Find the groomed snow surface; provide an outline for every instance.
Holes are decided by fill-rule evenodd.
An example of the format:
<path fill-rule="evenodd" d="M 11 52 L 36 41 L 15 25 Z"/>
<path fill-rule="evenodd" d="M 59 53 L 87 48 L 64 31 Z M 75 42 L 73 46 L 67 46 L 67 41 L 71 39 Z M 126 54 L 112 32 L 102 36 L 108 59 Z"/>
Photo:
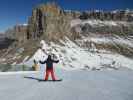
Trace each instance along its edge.
<path fill-rule="evenodd" d="M 24 74 L 17 75 L 19 74 L 13 75 L 8 75 L 0 76 L 0 100 L 133 100 L 133 75 L 133 71 L 126 69 L 115 70 L 109 71 L 108 70 L 104 71 L 92 71 L 80 70 L 68 71 L 57 68 L 56 69 L 56 75 L 58 79 L 63 79 L 63 81 L 59 82 L 50 82 L 52 81 L 46 82 L 39 82 L 38 79 L 42 79 L 43 77 L 43 71 L 41 71 L 35 74 Z M 45 70 L 43 66 L 41 70 Z"/>

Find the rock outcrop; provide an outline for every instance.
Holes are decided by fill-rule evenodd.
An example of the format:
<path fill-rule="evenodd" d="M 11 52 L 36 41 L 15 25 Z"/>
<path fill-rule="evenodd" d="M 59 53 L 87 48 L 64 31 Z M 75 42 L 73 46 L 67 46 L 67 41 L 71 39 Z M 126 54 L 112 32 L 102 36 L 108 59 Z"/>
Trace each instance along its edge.
<path fill-rule="evenodd" d="M 125 10 L 121 10 L 109 12 L 97 11 L 89 11 L 85 12 L 73 11 L 64 10 L 60 8 L 57 4 L 53 3 L 46 3 L 48 4 L 43 4 L 37 7 L 33 10 L 32 15 L 29 19 L 28 26 L 28 30 L 27 35 L 28 39 L 34 39 L 42 37 L 45 39 L 52 40 L 57 40 L 60 38 L 64 38 L 62 37 L 66 36 L 72 39 L 75 39 L 80 37 L 81 33 L 108 33 L 106 34 L 110 33 L 117 34 L 119 33 L 122 34 L 124 33 L 129 34 L 133 33 L 132 27 L 133 25 L 129 23 L 133 22 L 133 11 Z M 120 24 L 116 26 L 105 26 L 107 25 L 101 26 L 92 27 L 88 24 L 75 26 L 77 27 L 71 27 L 71 21 L 75 19 L 79 19 L 82 21 L 91 20 L 110 21 L 125 22 L 124 24 Z M 78 33 L 77 31 L 78 29 Z M 130 25 L 127 25 L 128 24 Z M 79 27 L 81 28 L 78 28 Z"/>
<path fill-rule="evenodd" d="M 97 11 L 89 11 L 81 12 L 77 11 L 65 10 L 61 9 L 56 3 L 46 3 L 48 4 L 44 4 L 40 5 L 33 9 L 32 14 L 29 18 L 28 20 L 28 24 L 27 26 L 19 25 L 15 26 L 12 30 L 8 30 L 7 33 L 11 33 L 13 34 L 10 34 L 11 39 L 12 37 L 20 41 L 21 42 L 25 41 L 28 39 L 35 39 L 42 38 L 46 40 L 58 40 L 63 37 L 66 36 L 72 39 L 74 39 L 79 38 L 82 34 L 89 33 L 94 33 L 119 34 L 132 34 L 133 32 L 132 27 L 133 29 L 133 23 L 132 25 L 133 19 L 133 11 L 127 10 L 119 10 L 107 12 L 101 11 L 95 10 Z M 95 27 L 93 27 L 89 24 L 88 23 L 84 24 L 77 24 L 75 27 L 71 26 L 72 21 L 76 19 L 77 19 L 84 22 L 88 20 L 98 20 L 102 22 L 107 21 L 121 22 L 119 23 L 121 24 L 114 26 L 102 25 L 104 26 L 95 25 Z"/>
<path fill-rule="evenodd" d="M 29 58 L 34 54 L 38 47 L 38 43 L 42 40 L 49 41 L 54 41 L 54 42 L 62 40 L 67 38 L 78 45 L 81 48 L 89 49 L 93 47 L 91 47 L 91 43 L 95 44 L 96 49 L 102 49 L 117 53 L 123 55 L 133 57 L 133 49 L 131 45 L 126 45 L 132 43 L 132 39 L 127 37 L 132 36 L 133 36 L 133 11 L 126 10 L 124 11 L 120 10 L 111 12 L 95 11 L 91 11 L 81 12 L 77 11 L 65 10 L 61 9 L 56 3 L 46 3 L 48 4 L 44 4 L 40 5 L 33 9 L 32 14 L 29 18 L 27 23 L 29 24 L 25 25 L 17 25 L 11 29 L 7 30 L 6 33 L 6 37 L 12 39 L 16 40 L 16 42 L 6 50 L 2 51 L 1 55 L 2 54 L 1 58 L 5 59 L 6 58 L 7 59 L 3 61 L 0 63 L 4 62 L 15 63 L 13 62 L 19 63 L 23 62 L 23 61 L 28 54 Z M 130 40 L 125 40 L 126 41 L 122 44 L 113 41 L 112 38 L 116 36 L 117 35 L 122 36 L 122 42 L 125 38 Z M 96 43 L 89 38 L 102 38 L 100 37 L 104 36 L 103 40 L 104 42 L 96 42 Z M 111 37 L 110 43 L 106 42 L 106 40 L 104 41 L 104 38 L 108 38 L 106 37 L 110 38 Z M 77 40 L 78 40 L 82 41 L 78 44 Z M 114 39 L 119 40 L 117 37 Z M 17 51 L 22 51 L 21 53 Z M 13 58 L 14 54 L 15 56 L 13 60 Z M 91 35 L 95 35 L 94 37 Z M 84 42 L 83 38 L 85 38 Z"/>
<path fill-rule="evenodd" d="M 0 36 L 0 50 L 6 49 L 15 41 L 12 39 L 7 38 L 5 34 L 1 33 Z"/>
<path fill-rule="evenodd" d="M 16 25 L 12 28 L 7 30 L 5 33 L 7 38 L 15 40 L 21 43 L 25 42 L 27 39 L 27 24 L 23 24 L 21 25 Z"/>
<path fill-rule="evenodd" d="M 49 4 L 41 5 L 33 10 L 32 15 L 29 19 L 29 24 L 28 31 L 27 36 L 28 34 L 28 38 L 37 38 L 43 35 L 44 38 L 49 40 L 61 38 L 65 35 L 64 34 L 70 37 L 71 37 L 72 34 L 69 32 L 71 31 L 70 22 L 73 18 L 78 17 L 79 17 L 80 13 L 78 12 L 67 12 L 63 10 L 57 5 L 54 3 L 47 3 Z"/>
<path fill-rule="evenodd" d="M 87 19 L 98 19 L 104 21 L 102 20 L 106 20 L 121 21 L 130 21 L 128 22 L 133 21 L 133 17 L 132 14 L 133 16 L 133 11 L 131 11 L 127 9 L 128 10 L 123 10 L 109 11 L 104 11 L 106 12 L 97 10 L 95 11 L 90 11 L 82 12 L 79 18 L 84 20 Z"/>

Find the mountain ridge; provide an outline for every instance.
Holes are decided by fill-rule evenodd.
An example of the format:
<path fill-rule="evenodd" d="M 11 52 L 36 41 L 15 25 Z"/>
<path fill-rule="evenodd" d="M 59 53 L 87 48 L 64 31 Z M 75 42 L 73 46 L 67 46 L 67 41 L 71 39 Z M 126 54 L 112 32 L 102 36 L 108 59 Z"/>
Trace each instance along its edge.
<path fill-rule="evenodd" d="M 115 53 L 131 59 L 133 58 L 133 48 L 131 44 L 133 43 L 132 34 L 133 36 L 133 15 L 132 17 L 133 12 L 131 11 L 127 12 L 127 11 L 118 11 L 114 13 L 115 12 L 98 12 L 100 11 L 93 12 L 95 11 L 86 12 L 70 11 L 62 10 L 57 4 L 53 3 L 49 3 L 47 4 L 43 4 L 33 9 L 32 14 L 29 18 L 27 23 L 29 24 L 25 25 L 16 25 L 13 29 L 9 30 L 6 32 L 6 36 L 9 38 L 15 39 L 15 42 L 5 50 L 6 52 L 6 57 L 4 52 L 1 57 L 5 57 L 1 59 L 7 59 L 8 57 L 8 60 L 1 60 L 1 63 L 4 63 L 9 62 L 10 64 L 17 63 L 17 64 L 22 63 L 24 59 L 28 57 L 27 61 L 28 60 L 33 56 L 40 46 L 40 41 L 43 40 L 45 41 L 47 45 L 53 49 L 57 49 L 58 51 L 58 46 L 54 48 L 55 47 L 51 47 L 50 43 L 53 42 L 61 46 L 60 49 L 64 47 L 61 47 L 66 45 L 60 41 L 64 41 L 68 42 L 66 40 L 72 41 L 67 44 L 73 43 L 77 46 L 75 47 L 80 46 L 78 48 L 85 50 L 84 54 L 92 53 L 93 55 L 93 52 L 97 53 L 101 53 L 101 51 L 112 52 L 111 54 Z M 67 58 L 64 51 L 64 53 L 62 54 L 60 55 L 64 57 L 63 59 L 69 62 L 71 58 Z M 78 50 L 77 54 L 81 55 L 82 51 Z M 11 59 L 13 55 L 15 55 L 15 59 Z M 67 49 L 71 49 L 70 47 L 66 47 Z M 72 67 L 74 65 L 68 64 Z M 96 58 L 98 57 L 99 60 L 99 58 L 97 55 Z M 91 59 L 89 58 L 87 57 L 87 59 Z M 77 62 L 74 63 L 78 63 L 78 60 Z M 84 64 L 87 63 L 86 61 Z M 112 59 L 111 62 L 112 64 Z"/>

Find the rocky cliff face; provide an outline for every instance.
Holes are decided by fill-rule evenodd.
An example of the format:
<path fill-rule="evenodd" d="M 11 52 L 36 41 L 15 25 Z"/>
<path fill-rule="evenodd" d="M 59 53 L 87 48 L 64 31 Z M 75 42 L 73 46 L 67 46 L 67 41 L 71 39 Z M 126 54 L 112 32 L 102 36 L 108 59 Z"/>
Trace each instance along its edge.
<path fill-rule="evenodd" d="M 12 28 L 7 30 L 5 33 L 7 38 L 16 40 L 17 41 L 21 43 L 25 42 L 27 39 L 27 24 L 21 24 L 23 25 L 19 24 L 21 25 L 16 25 Z"/>
<path fill-rule="evenodd" d="M 41 37 L 41 36 L 46 39 L 51 40 L 57 40 L 60 38 L 64 38 L 62 37 L 67 36 L 73 39 L 79 38 L 82 34 L 80 33 L 95 33 L 112 34 L 132 34 L 133 32 L 133 23 L 132 25 L 133 19 L 133 12 L 128 10 L 121 10 L 109 12 L 97 11 L 80 12 L 76 11 L 72 11 L 62 10 L 59 6 L 54 3 L 47 3 L 49 4 L 44 4 L 39 6 L 33 10 L 32 15 L 29 19 L 28 26 L 28 30 L 27 35 L 28 39 L 35 39 Z M 84 22 L 88 20 L 98 20 L 99 22 L 97 25 L 93 26 L 89 24 L 86 22 Z M 71 24 L 73 20 L 74 20 L 77 19 L 83 22 L 82 24 L 77 22 L 76 26 L 72 26 Z M 105 24 L 104 26 L 104 23 L 112 23 L 114 22 L 118 22 L 117 25 L 111 25 Z M 94 23 L 93 21 L 92 23 Z M 86 24 L 83 24 L 84 23 Z"/>
<path fill-rule="evenodd" d="M 133 16 L 133 11 L 131 11 L 127 9 L 128 10 L 120 10 L 112 11 L 108 12 L 110 11 L 104 11 L 106 12 L 98 10 L 93 11 L 89 11 L 83 12 L 81 13 L 80 18 L 81 19 L 85 20 L 86 19 L 98 19 L 104 21 L 102 20 L 106 20 L 121 21 L 133 21 L 133 17 L 132 14 Z"/>
<path fill-rule="evenodd" d="M 29 38 L 37 38 L 43 35 L 44 38 L 49 40 L 56 39 L 56 40 L 63 37 L 65 35 L 69 36 L 70 38 L 73 34 L 72 35 L 71 30 L 70 21 L 75 18 L 80 16 L 80 13 L 78 12 L 69 12 L 62 10 L 59 6 L 54 3 L 51 4 L 47 3 L 49 4 L 41 5 L 33 10 L 32 15 L 29 19 L 29 27 L 28 34 Z"/>
<path fill-rule="evenodd" d="M 42 38 L 46 40 L 57 40 L 66 36 L 72 39 L 76 39 L 82 36 L 82 34 L 91 34 L 89 33 L 98 34 L 120 34 L 118 35 L 125 34 L 132 34 L 133 32 L 133 11 L 127 10 L 119 10 L 107 12 L 101 11 L 95 10 L 97 11 L 87 11 L 83 12 L 75 11 L 70 11 L 61 9 L 56 3 L 46 3 L 48 4 L 44 4 L 40 5 L 33 9 L 32 14 L 29 18 L 28 21 L 28 25 L 26 26 L 21 25 L 17 25 L 11 30 L 9 30 L 5 33 L 13 33 L 9 35 L 11 36 L 9 37 L 14 37 L 14 35 L 16 39 L 22 42 L 22 41 L 26 41 L 28 39 L 35 39 Z M 89 21 L 91 20 L 92 22 Z M 74 26 L 73 24 L 74 21 Z M 80 24 L 79 22 L 80 20 Z"/>

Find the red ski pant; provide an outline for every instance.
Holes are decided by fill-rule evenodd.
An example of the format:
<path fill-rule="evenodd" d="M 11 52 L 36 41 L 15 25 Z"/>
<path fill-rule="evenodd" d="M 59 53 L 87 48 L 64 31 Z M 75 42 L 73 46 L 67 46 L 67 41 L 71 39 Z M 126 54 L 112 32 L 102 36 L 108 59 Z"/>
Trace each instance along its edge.
<path fill-rule="evenodd" d="M 47 69 L 46 72 L 45 76 L 45 80 L 48 80 L 49 74 L 51 74 L 52 80 L 56 80 L 54 73 L 54 70 L 52 69 Z"/>

